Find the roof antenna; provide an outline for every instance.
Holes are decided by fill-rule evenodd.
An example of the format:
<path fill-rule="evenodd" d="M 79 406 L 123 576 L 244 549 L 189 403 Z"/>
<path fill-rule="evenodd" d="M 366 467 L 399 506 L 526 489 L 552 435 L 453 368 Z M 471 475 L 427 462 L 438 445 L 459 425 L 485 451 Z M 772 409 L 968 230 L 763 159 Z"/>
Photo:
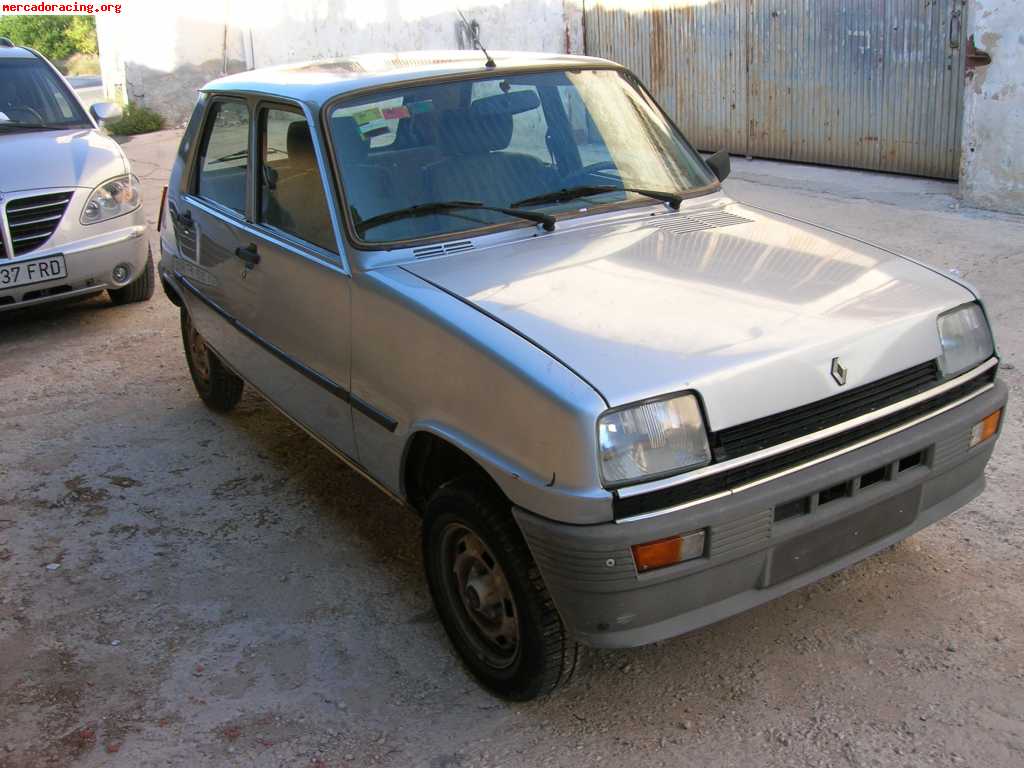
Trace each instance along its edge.
<path fill-rule="evenodd" d="M 459 15 L 469 36 L 470 36 L 475 47 L 482 51 L 486 57 L 485 67 L 489 68 L 495 68 L 496 64 L 494 60 L 483 46 L 479 38 L 478 30 L 472 26 L 460 9 L 456 8 Z"/>

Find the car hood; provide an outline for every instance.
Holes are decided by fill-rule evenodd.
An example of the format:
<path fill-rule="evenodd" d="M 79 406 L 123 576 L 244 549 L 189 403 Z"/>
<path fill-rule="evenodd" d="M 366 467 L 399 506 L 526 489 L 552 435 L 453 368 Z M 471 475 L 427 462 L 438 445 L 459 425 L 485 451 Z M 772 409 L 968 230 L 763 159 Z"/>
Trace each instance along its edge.
<path fill-rule="evenodd" d="M 926 267 L 871 245 L 773 213 L 751 209 L 720 196 L 679 211 L 620 222 L 569 227 L 530 241 L 412 263 L 405 268 L 443 290 L 469 302 L 549 352 L 591 384 L 612 407 L 683 390 L 696 390 L 702 397 L 710 428 L 717 430 L 834 395 L 940 356 L 935 315 L 974 298 L 966 288 Z M 849 372 L 843 387 L 830 374 L 835 356 Z"/>
<path fill-rule="evenodd" d="M 108 179 L 126 173 L 127 165 L 120 147 L 111 139 L 92 129 L 74 129 L 55 131 L 29 131 L 18 133 L 0 133 L 0 192 L 12 192 L 63 187 L 84 187 L 91 188 Z"/>

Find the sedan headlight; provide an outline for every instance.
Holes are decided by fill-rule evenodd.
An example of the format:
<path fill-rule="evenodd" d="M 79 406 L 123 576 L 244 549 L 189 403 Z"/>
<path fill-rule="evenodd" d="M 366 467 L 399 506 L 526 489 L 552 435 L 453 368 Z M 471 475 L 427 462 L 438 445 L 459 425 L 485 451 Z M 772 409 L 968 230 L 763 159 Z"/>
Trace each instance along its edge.
<path fill-rule="evenodd" d="M 981 306 L 976 303 L 970 303 L 938 316 L 938 328 L 942 351 L 940 366 L 943 375 L 948 378 L 959 374 L 985 361 L 994 354 L 994 344 L 990 328 Z"/>
<path fill-rule="evenodd" d="M 133 174 L 116 178 L 103 183 L 92 192 L 81 214 L 81 224 L 86 225 L 98 223 L 129 213 L 139 207 L 141 203 L 141 193 L 139 180 Z"/>
<path fill-rule="evenodd" d="M 606 486 L 613 487 L 644 479 L 651 479 L 706 465 L 710 462 L 710 450 L 700 408 L 695 395 L 688 394 L 631 406 L 606 413 L 598 421 L 600 460 L 602 477 Z"/>

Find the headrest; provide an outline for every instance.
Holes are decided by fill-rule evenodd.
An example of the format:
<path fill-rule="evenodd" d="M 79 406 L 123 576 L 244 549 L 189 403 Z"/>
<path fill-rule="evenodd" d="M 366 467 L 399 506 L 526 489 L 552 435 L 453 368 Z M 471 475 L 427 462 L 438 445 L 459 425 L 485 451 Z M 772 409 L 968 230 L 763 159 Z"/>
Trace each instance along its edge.
<path fill-rule="evenodd" d="M 335 149 L 343 163 L 359 163 L 365 160 L 369 151 L 369 142 L 364 139 L 354 118 L 345 116 L 334 116 L 331 121 L 331 128 Z"/>
<path fill-rule="evenodd" d="M 478 115 L 472 108 L 451 110 L 444 113 L 440 125 L 439 137 L 442 148 L 448 155 L 461 155 L 478 154 L 504 149 L 510 144 L 513 128 L 512 113 L 505 113 L 486 115 Z"/>
<path fill-rule="evenodd" d="M 476 115 L 482 116 L 507 114 L 513 115 L 532 110 L 540 106 L 539 97 L 535 91 L 529 90 L 504 93 L 479 99 L 471 103 L 471 111 Z"/>
<path fill-rule="evenodd" d="M 286 145 L 289 163 L 293 165 L 304 164 L 315 168 L 315 157 L 309 125 L 304 121 L 297 121 L 289 124 L 286 139 Z"/>

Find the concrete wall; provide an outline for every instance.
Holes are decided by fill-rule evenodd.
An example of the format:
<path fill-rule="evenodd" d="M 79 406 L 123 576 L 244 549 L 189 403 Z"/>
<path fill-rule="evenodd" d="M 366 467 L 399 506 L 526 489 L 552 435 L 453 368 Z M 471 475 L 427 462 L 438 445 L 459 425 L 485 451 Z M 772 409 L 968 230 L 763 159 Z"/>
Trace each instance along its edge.
<path fill-rule="evenodd" d="M 478 28 L 482 40 L 488 48 L 555 52 L 580 49 L 582 17 L 576 0 L 381 0 L 179 0 L 174 3 L 126 3 L 122 14 L 97 16 L 102 75 L 109 99 L 135 102 L 157 110 L 175 124 L 186 119 L 195 100 L 195 90 L 216 76 L 249 68 L 376 51 L 417 50 L 472 47 L 455 11 L 457 5 Z"/>
<path fill-rule="evenodd" d="M 1024 0 L 971 0 L 968 7 L 968 32 L 973 34 L 976 47 L 992 56 L 992 63 L 969 72 L 965 90 L 962 162 L 960 184 L 963 199 L 968 205 L 1007 212 L 1024 213 Z"/>

